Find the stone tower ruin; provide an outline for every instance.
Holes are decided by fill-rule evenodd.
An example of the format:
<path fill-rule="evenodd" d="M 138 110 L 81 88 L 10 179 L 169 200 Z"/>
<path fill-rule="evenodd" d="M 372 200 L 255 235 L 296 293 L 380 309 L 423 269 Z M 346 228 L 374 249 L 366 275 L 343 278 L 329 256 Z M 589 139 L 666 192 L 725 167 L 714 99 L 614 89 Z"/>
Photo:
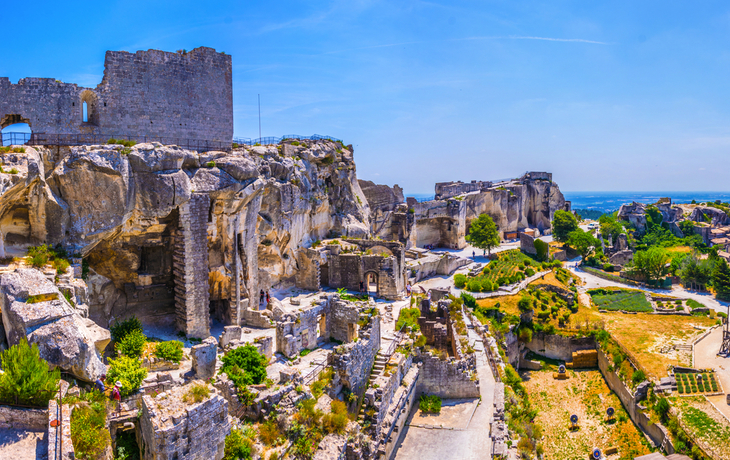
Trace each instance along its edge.
<path fill-rule="evenodd" d="M 49 78 L 25 78 L 12 85 L 8 78 L 0 78 L 0 129 L 15 123 L 28 123 L 34 133 L 50 135 L 90 135 L 128 138 L 140 141 L 148 140 L 171 144 L 189 145 L 195 141 L 216 141 L 230 144 L 233 134 L 232 87 L 232 57 L 208 47 L 200 47 L 188 52 L 167 52 L 152 50 L 131 53 L 123 51 L 106 51 L 103 81 L 95 88 L 86 88 Z"/>

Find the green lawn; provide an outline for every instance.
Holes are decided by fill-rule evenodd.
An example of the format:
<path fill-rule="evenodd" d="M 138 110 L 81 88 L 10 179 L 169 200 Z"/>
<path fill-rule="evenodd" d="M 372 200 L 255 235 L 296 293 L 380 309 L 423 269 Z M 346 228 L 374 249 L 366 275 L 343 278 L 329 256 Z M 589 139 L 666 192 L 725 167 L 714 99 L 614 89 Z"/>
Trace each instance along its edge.
<path fill-rule="evenodd" d="M 637 312 L 651 312 L 653 309 L 649 301 L 647 301 L 644 292 L 624 290 L 593 289 L 587 292 L 591 295 L 593 301 L 599 309 L 613 311 L 620 311 L 618 310 Z"/>

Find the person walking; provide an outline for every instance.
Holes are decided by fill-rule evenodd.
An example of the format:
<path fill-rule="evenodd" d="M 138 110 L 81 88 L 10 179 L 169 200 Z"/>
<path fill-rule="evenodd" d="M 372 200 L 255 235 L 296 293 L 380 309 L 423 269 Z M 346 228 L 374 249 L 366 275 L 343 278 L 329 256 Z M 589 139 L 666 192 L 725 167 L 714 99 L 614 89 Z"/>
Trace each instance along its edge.
<path fill-rule="evenodd" d="M 268 306 L 270 302 L 270 293 L 267 289 L 266 294 L 266 306 Z"/>
<path fill-rule="evenodd" d="M 120 391 L 122 387 L 122 383 L 119 381 L 117 381 L 112 391 L 112 398 L 115 402 L 116 400 L 117 410 L 117 414 L 121 414 L 121 395 Z"/>
<path fill-rule="evenodd" d="M 475 260 L 475 256 L 476 258 L 475 253 L 475 252 L 473 249 L 473 260 Z"/>
<path fill-rule="evenodd" d="M 263 289 L 261 289 L 260 292 L 260 307 L 263 304 L 265 296 Z"/>
<path fill-rule="evenodd" d="M 365 290 L 364 285 L 364 281 L 360 281 L 360 293 L 364 293 Z"/>
<path fill-rule="evenodd" d="M 410 297 L 411 295 L 412 288 L 410 284 L 411 283 L 407 283 L 406 287 L 407 297 Z"/>
<path fill-rule="evenodd" d="M 106 374 L 102 374 L 96 381 L 94 385 L 94 388 L 98 391 L 102 393 L 106 392 L 105 391 L 105 386 L 104 382 L 106 378 Z"/>

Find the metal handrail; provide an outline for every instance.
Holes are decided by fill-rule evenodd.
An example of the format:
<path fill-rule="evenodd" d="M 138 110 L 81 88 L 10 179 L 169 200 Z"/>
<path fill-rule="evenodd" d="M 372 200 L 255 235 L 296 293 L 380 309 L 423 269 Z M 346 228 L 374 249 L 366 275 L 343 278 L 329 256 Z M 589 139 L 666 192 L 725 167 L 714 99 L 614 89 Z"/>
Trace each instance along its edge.
<path fill-rule="evenodd" d="M 308 384 L 314 380 L 322 371 L 326 366 L 326 360 L 317 364 L 313 370 L 303 380 L 305 384 Z"/>
<path fill-rule="evenodd" d="M 402 339 L 406 335 L 403 331 L 406 325 L 405 321 L 401 328 L 397 332 L 387 351 L 385 352 L 383 356 L 388 358 L 392 355 Z"/>

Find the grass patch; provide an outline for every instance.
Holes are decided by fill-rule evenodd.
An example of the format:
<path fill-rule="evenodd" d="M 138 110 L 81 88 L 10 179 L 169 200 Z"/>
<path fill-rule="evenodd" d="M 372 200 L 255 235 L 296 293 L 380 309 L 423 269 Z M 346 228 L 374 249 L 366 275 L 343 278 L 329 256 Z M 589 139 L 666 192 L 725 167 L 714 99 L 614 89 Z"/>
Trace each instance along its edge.
<path fill-rule="evenodd" d="M 649 312 L 654 310 L 642 291 L 593 289 L 588 291 L 593 301 L 599 309 L 613 311 Z"/>
<path fill-rule="evenodd" d="M 396 330 L 400 330 L 404 325 L 407 327 L 411 327 L 414 332 L 420 332 L 420 327 L 418 323 L 418 319 L 421 313 L 419 308 L 402 308 L 400 312 L 396 326 Z"/>
<path fill-rule="evenodd" d="M 210 389 L 208 385 L 204 383 L 194 383 L 183 396 L 183 401 L 189 404 L 195 403 L 199 403 L 208 398 L 210 394 Z"/>
<path fill-rule="evenodd" d="M 435 395 L 421 395 L 419 403 L 419 408 L 422 412 L 439 414 L 440 413 L 442 402 L 441 398 Z"/>
<path fill-rule="evenodd" d="M 179 364 L 182 359 L 183 355 L 183 343 L 177 340 L 168 341 L 162 342 L 155 344 L 155 348 L 154 355 L 159 358 L 165 360 L 174 362 Z"/>

